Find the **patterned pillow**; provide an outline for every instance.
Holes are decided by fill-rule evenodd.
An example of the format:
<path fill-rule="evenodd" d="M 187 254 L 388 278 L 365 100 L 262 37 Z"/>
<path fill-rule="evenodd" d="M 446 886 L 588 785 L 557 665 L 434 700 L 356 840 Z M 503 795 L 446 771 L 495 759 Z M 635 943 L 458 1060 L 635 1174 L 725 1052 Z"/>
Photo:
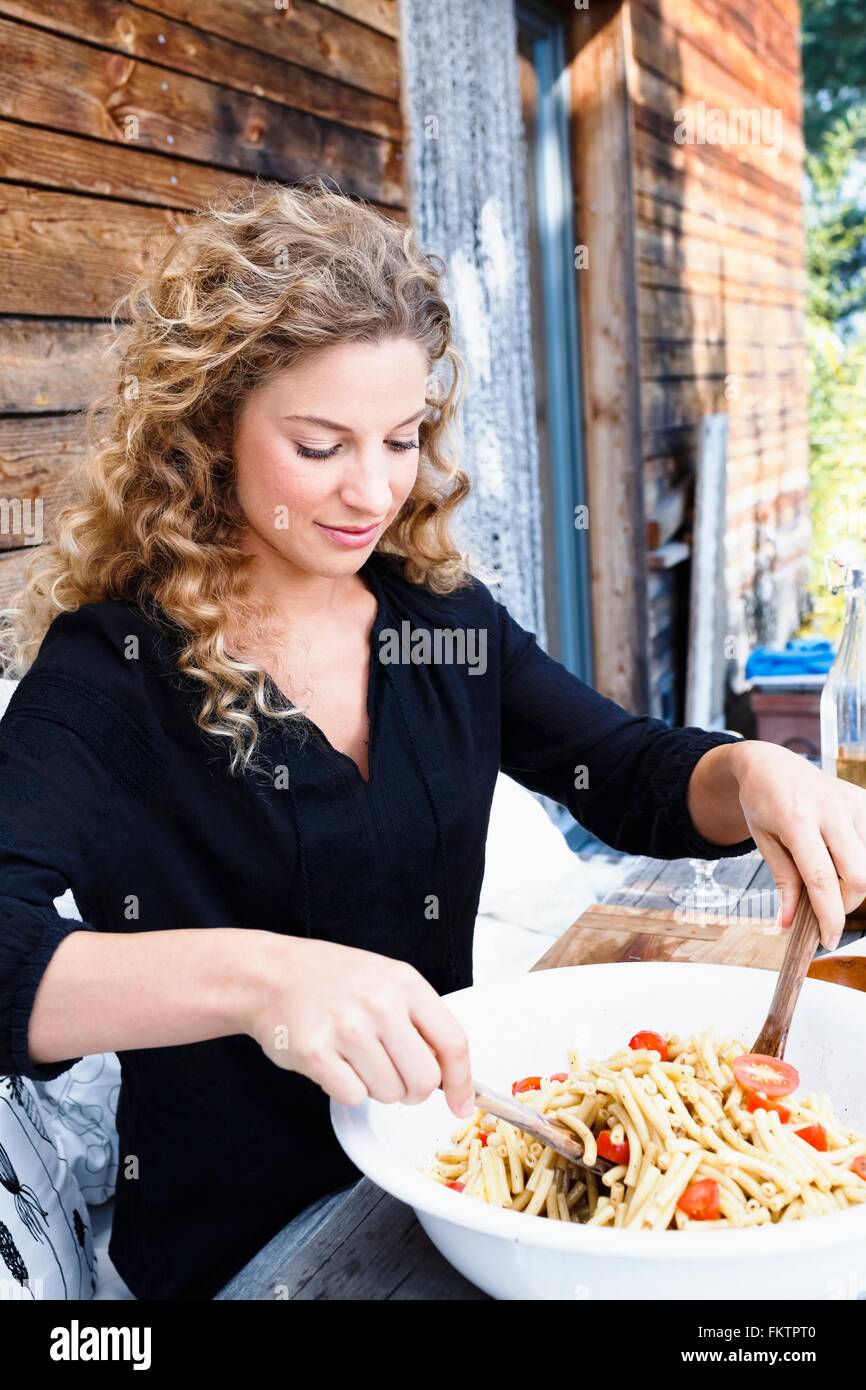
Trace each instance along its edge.
<path fill-rule="evenodd" d="M 120 1085 L 120 1064 L 115 1052 L 85 1056 L 67 1071 L 49 1081 L 37 1080 L 31 1081 L 40 1102 L 49 1132 L 68 1161 L 73 1174 L 88 1205 L 96 1206 L 110 1199 L 115 1194 L 119 1161 L 119 1144 L 116 1126 L 116 1115 Z"/>
<path fill-rule="evenodd" d="M 97 1282 L 89 1210 L 67 1157 L 53 1137 L 32 1082 L 26 1077 L 0 1076 L 0 1300 L 78 1300 L 91 1299 Z"/>

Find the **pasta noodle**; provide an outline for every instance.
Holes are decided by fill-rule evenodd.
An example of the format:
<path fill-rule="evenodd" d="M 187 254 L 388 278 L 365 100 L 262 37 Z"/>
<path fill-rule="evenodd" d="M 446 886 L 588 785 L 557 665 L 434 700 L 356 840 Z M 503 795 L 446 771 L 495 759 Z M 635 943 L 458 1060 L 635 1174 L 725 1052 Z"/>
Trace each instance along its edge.
<path fill-rule="evenodd" d="M 748 1051 L 737 1036 L 719 1040 L 711 1028 L 687 1038 L 665 1036 L 666 1055 L 651 1047 L 625 1047 L 604 1060 L 591 1058 L 582 1064 L 576 1051 L 569 1053 L 570 1068 L 563 1078 L 531 1078 L 533 1086 L 514 1097 L 532 1110 L 555 1119 L 582 1141 L 588 1162 L 595 1162 L 601 1140 L 615 1164 L 601 1176 L 575 1165 L 516 1126 L 479 1110 L 452 1132 L 450 1147 L 438 1150 L 424 1171 L 431 1178 L 485 1203 L 547 1219 L 631 1230 L 672 1230 L 736 1228 L 805 1219 L 866 1203 L 866 1134 L 849 1128 L 835 1115 L 829 1096 L 812 1092 L 757 1106 L 734 1075 L 733 1062 Z"/>

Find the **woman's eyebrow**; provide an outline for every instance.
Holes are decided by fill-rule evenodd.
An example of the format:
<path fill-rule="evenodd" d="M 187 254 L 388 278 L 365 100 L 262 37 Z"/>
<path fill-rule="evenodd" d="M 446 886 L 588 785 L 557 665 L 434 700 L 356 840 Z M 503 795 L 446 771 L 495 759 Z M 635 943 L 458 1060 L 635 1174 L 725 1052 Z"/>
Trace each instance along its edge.
<path fill-rule="evenodd" d="M 311 415 L 299 415 L 295 414 L 282 417 L 288 420 L 297 420 L 315 424 L 325 428 L 346 432 L 352 432 L 351 428 L 324 418 Z M 399 429 L 417 420 L 427 412 L 427 405 L 393 428 Z"/>

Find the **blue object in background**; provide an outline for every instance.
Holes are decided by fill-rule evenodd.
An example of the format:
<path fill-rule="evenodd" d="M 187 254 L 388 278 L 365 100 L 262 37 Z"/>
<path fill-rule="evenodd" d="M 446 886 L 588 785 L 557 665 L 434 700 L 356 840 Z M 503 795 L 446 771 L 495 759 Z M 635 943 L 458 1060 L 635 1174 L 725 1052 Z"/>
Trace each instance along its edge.
<path fill-rule="evenodd" d="M 837 653 L 833 645 L 827 638 L 811 637 L 789 639 L 784 648 L 758 647 L 752 651 L 747 661 L 745 675 L 746 679 L 764 676 L 791 676 L 827 673 Z"/>

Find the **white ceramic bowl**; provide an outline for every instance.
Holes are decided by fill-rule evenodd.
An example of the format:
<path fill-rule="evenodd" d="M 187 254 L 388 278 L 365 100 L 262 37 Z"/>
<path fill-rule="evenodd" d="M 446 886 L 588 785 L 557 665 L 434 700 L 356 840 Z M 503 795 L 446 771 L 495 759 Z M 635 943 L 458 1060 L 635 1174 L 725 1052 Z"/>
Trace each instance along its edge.
<path fill-rule="evenodd" d="M 631 1231 L 564 1224 L 487 1205 L 433 1182 L 420 1171 L 458 1123 L 439 1090 L 418 1107 L 368 1101 L 356 1107 L 330 1105 L 337 1138 L 356 1166 L 381 1188 L 412 1207 L 424 1229 L 443 1255 L 474 1284 L 497 1299 L 834 1299 L 866 1297 L 866 1206 L 790 1223 L 737 1230 Z M 751 1047 L 763 1021 L 777 977 L 775 972 L 742 967 L 691 963 L 629 962 L 538 971 L 444 996 L 450 1008 L 467 1030 L 475 1079 L 507 1092 L 514 1078 L 566 1069 L 568 1048 L 576 1047 L 583 1058 L 608 1056 L 642 1028 L 687 1034 L 711 1025 L 721 1037 L 737 1034 Z M 827 1090 L 840 1119 L 866 1132 L 866 993 L 807 978 L 784 1055 L 801 1073 L 801 1091 Z"/>

